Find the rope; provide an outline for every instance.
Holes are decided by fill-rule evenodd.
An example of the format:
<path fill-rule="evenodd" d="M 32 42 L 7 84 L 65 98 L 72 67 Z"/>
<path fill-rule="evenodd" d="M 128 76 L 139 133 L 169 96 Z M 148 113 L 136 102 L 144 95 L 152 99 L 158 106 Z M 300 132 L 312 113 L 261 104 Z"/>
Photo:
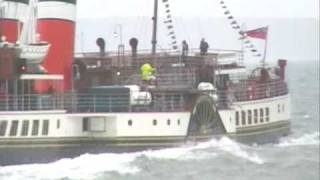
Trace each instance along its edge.
<path fill-rule="evenodd" d="M 232 14 L 230 10 L 228 8 L 224 0 L 220 0 L 219 5 L 220 3 L 220 7 L 224 10 L 224 14 L 226 17 L 230 22 L 231 27 L 240 35 L 240 37 L 239 39 L 243 41 L 245 50 L 246 49 L 249 49 L 253 54 L 253 56 L 260 57 L 262 56 L 260 52 L 257 50 L 255 46 L 251 41 L 245 34 L 245 30 L 243 29 L 242 28 L 238 22 L 239 22 Z"/>

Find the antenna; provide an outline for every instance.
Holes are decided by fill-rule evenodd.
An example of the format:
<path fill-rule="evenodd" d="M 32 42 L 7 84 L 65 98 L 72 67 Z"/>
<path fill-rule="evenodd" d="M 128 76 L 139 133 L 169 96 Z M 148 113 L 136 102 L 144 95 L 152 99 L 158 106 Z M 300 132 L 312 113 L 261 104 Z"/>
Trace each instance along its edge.
<path fill-rule="evenodd" d="M 2 5 L 3 1 L 2 3 L 2 0 L 0 0 L 0 38 L 3 38 L 2 37 L 2 20 L 1 20 L 4 16 L 5 15 L 4 8 Z M 1 42 L 1 39 L 0 40 Z"/>
<path fill-rule="evenodd" d="M 152 42 L 152 54 L 154 55 L 156 54 L 157 38 L 157 29 L 158 13 L 158 0 L 155 0 L 154 3 L 154 15 L 152 19 L 153 21 L 153 27 Z"/>

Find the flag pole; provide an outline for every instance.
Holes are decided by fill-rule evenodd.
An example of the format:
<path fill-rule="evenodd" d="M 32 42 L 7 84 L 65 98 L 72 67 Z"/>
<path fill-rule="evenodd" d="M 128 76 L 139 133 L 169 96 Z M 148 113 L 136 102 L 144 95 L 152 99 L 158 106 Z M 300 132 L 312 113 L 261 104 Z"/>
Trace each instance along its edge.
<path fill-rule="evenodd" d="M 268 36 L 269 26 L 267 26 L 266 29 L 266 37 L 265 41 L 264 54 L 262 61 L 262 66 L 265 67 L 266 63 L 267 50 L 268 44 Z"/>

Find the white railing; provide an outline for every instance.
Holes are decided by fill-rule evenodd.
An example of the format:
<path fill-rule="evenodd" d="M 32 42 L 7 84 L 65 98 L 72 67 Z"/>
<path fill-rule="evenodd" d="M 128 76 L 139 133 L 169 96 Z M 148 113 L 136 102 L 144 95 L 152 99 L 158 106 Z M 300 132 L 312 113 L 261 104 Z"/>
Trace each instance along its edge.
<path fill-rule="evenodd" d="M 31 111 L 54 110 L 65 110 L 71 113 L 83 113 L 106 112 L 161 112 L 182 111 L 185 107 L 185 103 L 183 97 L 177 96 L 168 96 L 161 98 L 154 98 L 151 103 L 148 99 L 142 99 L 135 100 L 135 104 L 132 104 L 130 94 L 119 94 L 115 93 L 109 94 L 87 94 L 67 93 L 69 94 L 57 95 L 38 95 L 34 94 L 16 95 L 0 95 L 0 111 Z"/>

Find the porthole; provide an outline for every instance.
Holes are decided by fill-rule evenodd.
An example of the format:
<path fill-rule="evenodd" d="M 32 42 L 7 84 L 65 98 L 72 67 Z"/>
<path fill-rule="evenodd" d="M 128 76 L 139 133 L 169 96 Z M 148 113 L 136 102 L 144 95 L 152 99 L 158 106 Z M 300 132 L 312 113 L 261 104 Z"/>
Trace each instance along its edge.
<path fill-rule="evenodd" d="M 132 126 L 133 125 L 133 121 L 132 120 L 128 120 L 128 126 Z"/>
<path fill-rule="evenodd" d="M 171 124 L 171 120 L 169 118 L 167 121 L 167 125 L 170 126 Z"/>
<path fill-rule="evenodd" d="M 156 126 L 157 124 L 157 120 L 155 118 L 153 121 L 153 125 Z"/>

